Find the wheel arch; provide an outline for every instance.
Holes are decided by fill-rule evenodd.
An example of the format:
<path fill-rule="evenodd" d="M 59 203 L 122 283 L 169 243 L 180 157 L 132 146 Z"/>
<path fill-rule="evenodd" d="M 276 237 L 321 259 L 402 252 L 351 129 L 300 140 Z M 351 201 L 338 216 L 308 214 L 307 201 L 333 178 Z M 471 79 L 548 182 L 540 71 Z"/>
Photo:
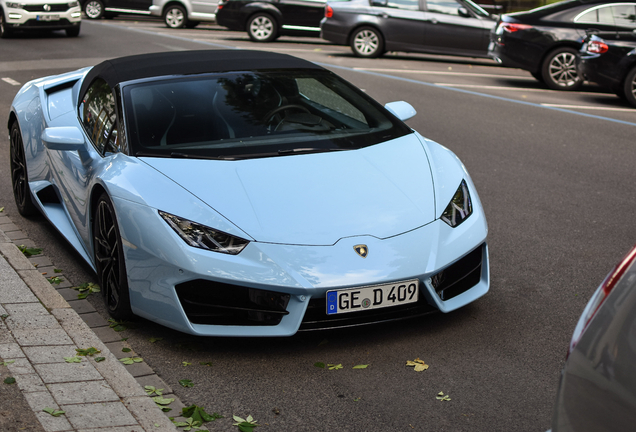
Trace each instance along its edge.
<path fill-rule="evenodd" d="M 241 10 L 245 12 L 245 21 L 241 24 L 243 24 L 243 30 L 247 30 L 247 25 L 255 14 L 260 13 L 258 12 L 266 13 L 272 16 L 276 24 L 278 31 L 282 28 L 283 22 L 283 16 L 279 9 L 272 4 L 259 2 L 256 2 L 245 5 Z"/>
<path fill-rule="evenodd" d="M 383 32 L 378 24 L 369 22 L 360 22 L 353 26 L 349 33 L 347 37 L 347 45 L 350 45 L 352 40 L 353 35 L 361 28 L 364 27 L 370 27 L 374 29 L 380 34 L 384 41 L 384 42 L 386 46 L 386 38 Z"/>
<path fill-rule="evenodd" d="M 9 114 L 7 125 L 9 132 L 14 122 L 18 122 L 18 118 L 14 111 L 12 109 Z M 19 127 L 19 122 L 18 125 Z"/>
<path fill-rule="evenodd" d="M 185 9 L 186 11 L 186 20 L 190 18 L 189 17 L 192 13 L 192 11 L 188 4 L 184 2 L 177 0 L 171 0 L 164 5 L 162 10 L 161 15 L 164 16 L 166 10 L 171 6 L 179 6 Z"/>

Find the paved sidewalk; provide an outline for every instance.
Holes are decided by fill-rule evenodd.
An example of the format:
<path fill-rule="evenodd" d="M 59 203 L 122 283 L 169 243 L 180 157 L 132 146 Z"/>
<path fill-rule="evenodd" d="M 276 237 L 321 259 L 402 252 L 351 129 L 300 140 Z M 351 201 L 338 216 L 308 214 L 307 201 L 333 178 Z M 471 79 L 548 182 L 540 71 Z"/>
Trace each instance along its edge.
<path fill-rule="evenodd" d="M 62 286 L 57 289 L 42 275 L 47 266 L 53 274 L 53 266 L 45 256 L 27 259 L 14 242 L 21 244 L 17 228 L 6 215 L 0 215 L 0 368 L 6 366 L 44 430 L 48 432 L 61 431 L 106 432 L 176 431 L 176 427 L 145 392 L 141 385 L 168 386 L 144 363 L 135 364 L 133 369 L 128 369 L 118 359 L 135 353 L 121 354 L 122 340 L 94 310 L 87 301 L 77 302 L 77 291 Z M 91 346 L 102 352 L 93 356 L 80 357 L 81 363 L 67 363 L 64 358 L 76 356 L 76 349 L 85 349 Z M 56 417 L 44 412 L 44 407 L 66 412 Z M 96 362 L 96 357 L 105 357 L 103 361 Z M 0 387 L 9 385 L 0 381 Z M 25 238 L 24 245 L 30 246 Z"/>

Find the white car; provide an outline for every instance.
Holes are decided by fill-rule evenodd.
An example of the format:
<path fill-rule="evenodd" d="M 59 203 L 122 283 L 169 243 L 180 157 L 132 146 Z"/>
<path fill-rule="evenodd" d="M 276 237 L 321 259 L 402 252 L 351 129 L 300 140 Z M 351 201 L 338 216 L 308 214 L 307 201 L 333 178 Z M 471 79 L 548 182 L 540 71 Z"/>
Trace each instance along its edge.
<path fill-rule="evenodd" d="M 163 17 L 166 26 L 170 28 L 194 28 L 201 22 L 215 22 L 215 16 L 218 0 L 153 0 L 153 4 L 150 7 L 150 14 L 154 16 L 159 16 Z"/>
<path fill-rule="evenodd" d="M 9 37 L 17 30 L 65 30 L 67 35 L 71 37 L 79 36 L 81 23 L 81 10 L 79 1 L 75 0 L 71 1 L 53 0 L 49 1 L 37 0 L 28 0 L 12 1 L 0 0 L 0 38 L 5 38 Z"/>

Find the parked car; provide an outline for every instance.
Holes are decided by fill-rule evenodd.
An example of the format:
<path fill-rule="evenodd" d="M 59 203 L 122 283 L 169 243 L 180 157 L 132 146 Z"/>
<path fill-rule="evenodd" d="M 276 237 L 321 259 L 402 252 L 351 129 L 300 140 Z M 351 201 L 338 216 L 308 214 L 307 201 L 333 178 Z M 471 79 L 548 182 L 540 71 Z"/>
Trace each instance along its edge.
<path fill-rule="evenodd" d="M 99 19 L 104 17 L 109 18 L 121 14 L 148 15 L 150 14 L 149 8 L 152 3 L 152 0 L 82 0 L 82 8 L 87 18 L 92 19 Z"/>
<path fill-rule="evenodd" d="M 578 321 L 569 347 L 567 359 L 561 374 L 552 423 L 552 432 L 622 432 L 633 431 L 636 423 L 636 247 L 634 247 L 606 278 L 591 298 Z"/>
<path fill-rule="evenodd" d="M 339 2 L 329 2 L 325 9 L 325 15 L 321 23 L 321 35 L 324 39 L 340 45 L 350 45 L 354 55 L 362 57 L 377 57 L 388 51 L 418 52 L 477 57 L 487 57 L 490 30 L 495 26 L 495 19 L 489 14 L 470 0 L 368 0 L 351 0 Z"/>
<path fill-rule="evenodd" d="M 634 55 L 636 48 L 636 35 L 633 31 L 628 33 L 620 33 L 617 40 L 616 34 L 604 34 L 608 39 L 601 38 L 597 35 L 592 35 L 587 38 L 577 58 L 577 69 L 579 74 L 587 80 L 598 84 L 609 89 L 629 102 L 632 106 L 636 107 L 636 59 Z M 615 40 L 609 39 L 611 37 Z"/>
<path fill-rule="evenodd" d="M 583 81 L 576 70 L 575 58 L 588 32 L 622 32 L 636 30 L 636 2 L 621 0 L 612 1 L 568 0 L 528 11 L 502 15 L 491 37 L 489 55 L 504 65 L 523 69 L 528 71 L 538 80 L 545 83 L 549 88 L 559 90 L 576 90 L 581 86 Z"/>
<path fill-rule="evenodd" d="M 75 0 L 69 1 L 54 0 L 46 3 L 40 0 L 21 0 L 17 2 L 4 0 L 0 0 L 0 38 L 8 38 L 17 31 L 41 30 L 64 30 L 68 36 L 75 37 L 79 35 L 81 26 L 81 10 L 79 2 Z"/>
<path fill-rule="evenodd" d="M 194 28 L 201 22 L 215 22 L 216 18 L 216 11 L 218 0 L 153 0 L 150 9 L 150 14 L 154 16 L 162 16 L 167 27 L 172 28 Z"/>
<path fill-rule="evenodd" d="M 236 31 L 247 31 L 250 39 L 256 42 L 270 42 L 283 35 L 320 36 L 320 22 L 324 13 L 325 0 L 265 0 L 256 2 L 249 0 L 220 0 L 217 11 L 217 24 Z"/>
<path fill-rule="evenodd" d="M 474 185 L 463 164 L 450 150 L 425 138 L 402 122 L 416 114 L 412 106 L 402 100 L 382 106 L 362 91 L 321 66 L 288 55 L 248 50 L 205 50 L 146 54 L 109 60 L 90 68 L 27 82 L 15 97 L 9 115 L 11 182 L 18 211 L 24 216 L 41 211 L 97 273 L 107 310 L 116 320 L 138 315 L 183 332 L 212 336 L 289 336 L 300 330 L 342 327 L 408 318 L 436 311 L 449 312 L 477 300 L 490 289 L 486 218 Z"/>

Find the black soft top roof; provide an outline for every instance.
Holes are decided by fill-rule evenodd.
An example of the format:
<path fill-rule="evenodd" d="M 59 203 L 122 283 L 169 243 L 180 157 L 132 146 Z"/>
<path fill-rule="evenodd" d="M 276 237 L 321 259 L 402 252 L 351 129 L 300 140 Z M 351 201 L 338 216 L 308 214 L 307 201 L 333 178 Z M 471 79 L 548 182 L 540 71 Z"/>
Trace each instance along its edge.
<path fill-rule="evenodd" d="M 123 57 L 105 61 L 93 67 L 86 76 L 80 92 L 81 98 L 96 77 L 101 77 L 113 88 L 120 83 L 138 79 L 163 76 L 198 74 L 202 73 L 278 69 L 324 69 L 310 62 L 288 55 L 262 51 L 242 50 L 198 50 L 194 51 L 161 52 Z"/>

